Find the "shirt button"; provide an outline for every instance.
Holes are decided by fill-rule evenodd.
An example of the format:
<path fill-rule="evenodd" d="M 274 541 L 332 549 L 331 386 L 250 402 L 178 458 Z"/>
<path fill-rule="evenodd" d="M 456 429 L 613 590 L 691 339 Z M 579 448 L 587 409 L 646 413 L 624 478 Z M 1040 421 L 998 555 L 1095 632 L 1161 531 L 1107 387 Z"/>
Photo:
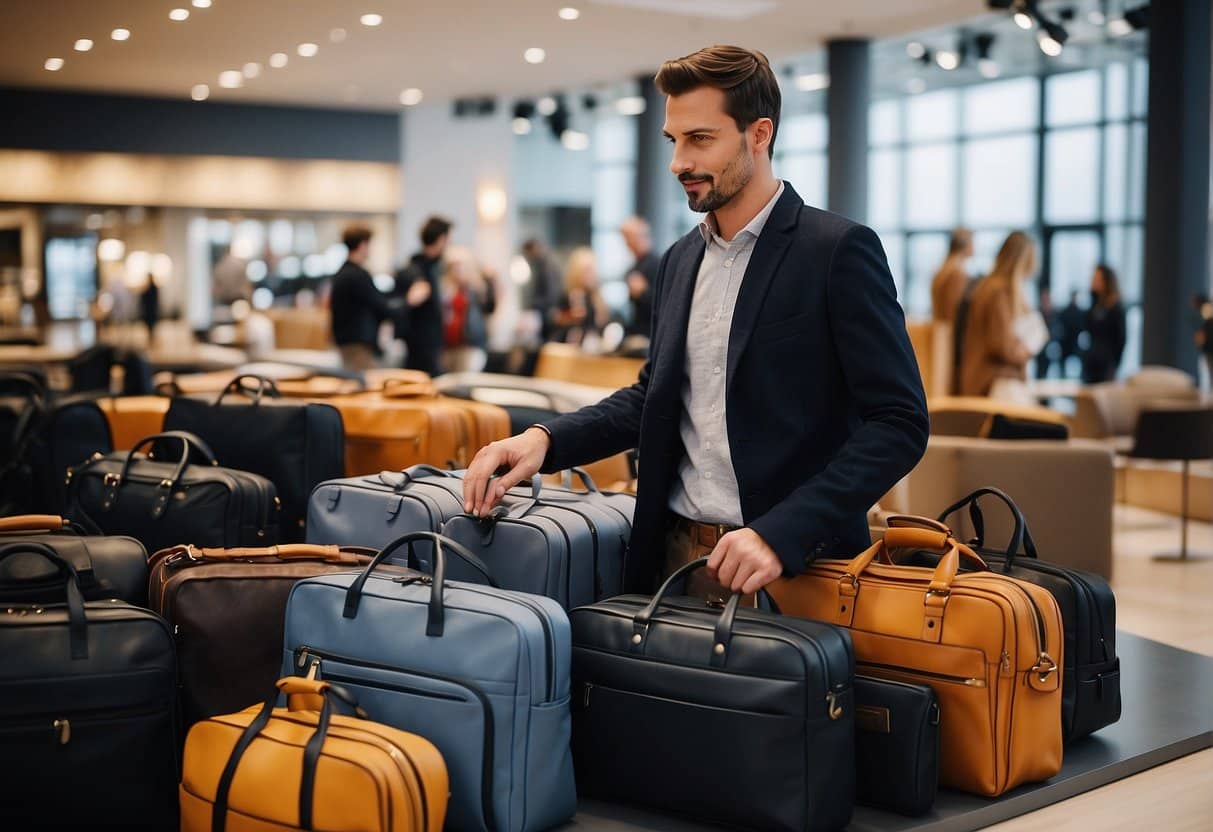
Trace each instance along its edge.
<path fill-rule="evenodd" d="M 705 446 L 707 450 L 711 450 L 713 447 L 713 443 L 709 441 L 705 443 Z"/>
<path fill-rule="evenodd" d="M 712 477 L 712 472 L 708 471 L 710 472 L 705 472 L 704 476 L 705 478 L 710 480 Z"/>
<path fill-rule="evenodd" d="M 730 259 L 725 261 L 724 265 L 727 267 L 731 267 L 733 263 L 733 261 L 734 260 Z"/>
<path fill-rule="evenodd" d="M 721 367 L 719 366 L 715 366 L 712 373 L 717 374 L 717 375 L 721 373 Z"/>

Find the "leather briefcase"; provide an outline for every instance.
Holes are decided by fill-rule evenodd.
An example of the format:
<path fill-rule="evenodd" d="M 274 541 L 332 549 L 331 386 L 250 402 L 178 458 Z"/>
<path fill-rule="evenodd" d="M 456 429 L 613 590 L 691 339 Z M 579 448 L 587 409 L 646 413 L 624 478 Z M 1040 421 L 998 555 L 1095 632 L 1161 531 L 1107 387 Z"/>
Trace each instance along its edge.
<path fill-rule="evenodd" d="M 909 816 L 919 816 L 929 811 L 935 800 L 939 778 L 940 708 L 935 692 L 928 686 L 858 675 L 855 679 L 856 765 L 856 802 Z"/>
<path fill-rule="evenodd" d="M 152 612 L 112 599 L 85 602 L 74 566 L 45 543 L 33 541 L 0 541 L 0 564 L 17 557 L 42 557 L 58 572 L 59 596 L 52 602 L 22 602 L 9 597 L 0 613 L 0 739 L 4 762 L 0 786 L 0 830 L 25 830 L 34 828 L 91 829 L 103 824 L 120 829 L 172 829 L 177 819 L 178 746 L 175 713 L 174 645 L 166 623 Z"/>
<path fill-rule="evenodd" d="M 178 664 L 183 718 L 187 727 L 203 718 L 236 711 L 258 702 L 278 678 L 282 661 L 283 623 L 287 598 L 297 580 L 347 570 L 369 563 L 376 550 L 298 544 L 262 548 L 201 548 L 186 544 L 159 551 L 150 558 L 150 606 L 172 624 L 178 645 Z"/>
<path fill-rule="evenodd" d="M 938 519 L 943 521 L 954 512 L 969 507 L 976 538 L 970 544 L 994 571 L 1040 586 L 1053 594 L 1061 611 L 1065 643 L 1063 675 L 1062 719 L 1064 742 L 1072 742 L 1119 720 L 1121 709 L 1119 661 L 1115 649 L 1116 599 L 1107 581 L 1102 576 L 1038 560 L 1035 542 L 1022 512 L 1008 495 L 997 488 L 987 487 L 974 492 L 942 512 Z M 1005 550 L 985 546 L 985 524 L 978 502 L 985 495 L 996 497 L 1011 510 L 1014 523 L 1011 541 Z M 937 555 L 927 555 L 927 562 L 937 561 Z"/>
<path fill-rule="evenodd" d="M 174 397 L 164 418 L 165 429 L 187 431 L 208 442 L 223 465 L 262 476 L 272 482 L 281 501 L 280 538 L 283 542 L 303 542 L 308 495 L 319 482 L 344 476 L 344 431 L 340 414 L 328 404 L 281 399 L 272 380 L 256 376 L 237 376 L 215 401 L 185 396 Z M 230 543 L 226 545 L 267 545 L 278 541 L 262 540 L 249 543 Z M 190 542 L 201 544 L 198 539 L 180 538 L 170 543 Z M 241 402 L 236 395 L 249 397 Z"/>
<path fill-rule="evenodd" d="M 1022 783 L 1044 780 L 1058 773 L 1062 759 L 1061 706 L 1061 668 L 1064 658 L 1061 614 L 1052 595 L 1036 585 L 985 570 L 985 563 L 969 548 L 955 540 L 946 527 L 927 518 L 891 518 L 885 538 L 852 560 L 816 560 L 798 577 L 777 579 L 767 588 L 783 612 L 831 621 L 851 629 L 859 674 L 932 686 L 939 699 L 941 710 L 941 785 L 977 794 L 996 796 Z M 944 554 L 935 568 L 893 565 L 888 551 L 901 548 L 941 550 Z M 961 558 L 966 558 L 982 571 L 958 574 Z"/>
<path fill-rule="evenodd" d="M 70 517 L 86 527 L 108 535 L 128 535 L 140 541 L 150 552 L 186 542 L 209 547 L 226 547 L 277 543 L 279 506 L 274 485 L 262 476 L 217 465 L 211 448 L 196 436 L 177 430 L 145 437 L 131 451 L 98 456 L 71 471 L 69 489 Z M 177 462 L 158 461 L 137 451 L 152 444 L 180 448 Z M 190 464 L 191 456 L 206 460 L 210 464 Z"/>
<path fill-rule="evenodd" d="M 442 832 L 450 783 L 442 756 L 427 739 L 373 721 L 344 689 L 323 681 L 289 677 L 279 680 L 275 693 L 262 705 L 197 723 L 189 732 L 184 755 L 184 772 L 180 788 L 181 832 L 254 832 L 321 829 L 331 832 Z M 288 708 L 275 708 L 279 690 L 287 696 Z M 335 713 L 337 706 L 355 711 L 356 717 Z"/>
<path fill-rule="evenodd" d="M 840 829 L 851 816 L 854 791 L 855 713 L 852 686 L 854 667 L 849 635 L 842 627 L 755 610 L 740 610 L 738 593 L 720 610 L 694 599 L 665 600 L 676 584 L 708 561 L 704 557 L 675 571 L 654 596 L 625 595 L 572 610 L 573 648 L 573 765 L 583 794 L 608 800 L 635 803 L 728 826 L 769 832 Z"/>
<path fill-rule="evenodd" d="M 117 598 L 135 606 L 147 607 L 147 553 L 140 542 L 129 536 L 86 536 L 81 528 L 59 516 L 49 515 L 19 515 L 0 519 L 0 544 L 14 541 L 42 543 L 73 565 L 85 600 Z M 0 602 L 12 598 L 32 602 L 62 597 L 62 577 L 43 557 L 16 555 L 0 567 Z"/>

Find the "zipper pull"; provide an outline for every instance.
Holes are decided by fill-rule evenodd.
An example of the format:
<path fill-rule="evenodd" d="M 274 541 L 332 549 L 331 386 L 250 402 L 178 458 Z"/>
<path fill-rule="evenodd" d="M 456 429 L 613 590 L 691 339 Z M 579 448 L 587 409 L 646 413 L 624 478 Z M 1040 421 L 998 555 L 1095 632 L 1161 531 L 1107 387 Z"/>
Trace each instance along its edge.
<path fill-rule="evenodd" d="M 53 727 L 58 733 L 59 745 L 65 745 L 70 741 L 71 735 L 71 728 L 69 719 L 56 719 L 53 723 Z"/>
<path fill-rule="evenodd" d="M 837 705 L 837 694 L 833 691 L 828 691 L 826 695 L 827 707 L 827 712 L 830 719 L 835 720 L 839 719 L 843 714 L 843 709 Z"/>
<path fill-rule="evenodd" d="M 1009 653 L 1004 650 L 1001 654 L 1001 670 L 1003 674 L 1009 674 L 1011 671 L 1011 665 Z"/>
<path fill-rule="evenodd" d="M 309 680 L 316 680 L 319 676 L 320 666 L 321 662 L 320 658 L 317 657 L 312 659 L 306 677 Z"/>
<path fill-rule="evenodd" d="M 590 704 L 590 696 L 592 688 L 594 687 L 592 683 L 586 682 L 583 686 L 583 690 L 582 705 L 583 709 L 588 709 Z"/>
<path fill-rule="evenodd" d="M 302 669 L 308 665 L 309 653 L 309 649 L 306 647 L 301 647 L 296 649 L 296 663 L 297 669 Z"/>

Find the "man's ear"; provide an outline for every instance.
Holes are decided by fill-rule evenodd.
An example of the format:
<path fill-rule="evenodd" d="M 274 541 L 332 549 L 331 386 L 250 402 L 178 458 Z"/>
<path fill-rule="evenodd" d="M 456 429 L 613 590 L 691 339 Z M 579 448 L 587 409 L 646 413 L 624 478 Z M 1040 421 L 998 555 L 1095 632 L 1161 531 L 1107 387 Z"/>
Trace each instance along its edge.
<path fill-rule="evenodd" d="M 751 145 L 756 153 L 760 152 L 766 154 L 773 136 L 774 128 L 773 120 L 767 117 L 763 117 L 755 120 L 749 127 L 751 134 Z"/>

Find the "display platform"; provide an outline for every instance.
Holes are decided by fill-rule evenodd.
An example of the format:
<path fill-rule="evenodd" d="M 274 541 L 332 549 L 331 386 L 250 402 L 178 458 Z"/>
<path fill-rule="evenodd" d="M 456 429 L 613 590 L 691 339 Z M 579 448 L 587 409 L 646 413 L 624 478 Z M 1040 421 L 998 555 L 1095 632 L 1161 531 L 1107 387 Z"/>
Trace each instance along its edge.
<path fill-rule="evenodd" d="M 978 829 L 1042 808 L 1213 745 L 1213 662 L 1211 658 L 1118 631 L 1116 648 L 1121 661 L 1122 717 L 1118 723 L 1066 748 L 1062 771 L 1047 783 L 1027 785 L 992 800 L 941 789 L 932 813 L 920 818 L 907 818 L 857 805 L 850 829 L 859 832 L 891 832 L 910 829 L 919 832 L 961 832 Z M 561 829 L 601 832 L 630 832 L 637 829 L 670 832 L 706 832 L 720 827 L 692 823 L 647 811 L 585 800 L 573 822 Z"/>

